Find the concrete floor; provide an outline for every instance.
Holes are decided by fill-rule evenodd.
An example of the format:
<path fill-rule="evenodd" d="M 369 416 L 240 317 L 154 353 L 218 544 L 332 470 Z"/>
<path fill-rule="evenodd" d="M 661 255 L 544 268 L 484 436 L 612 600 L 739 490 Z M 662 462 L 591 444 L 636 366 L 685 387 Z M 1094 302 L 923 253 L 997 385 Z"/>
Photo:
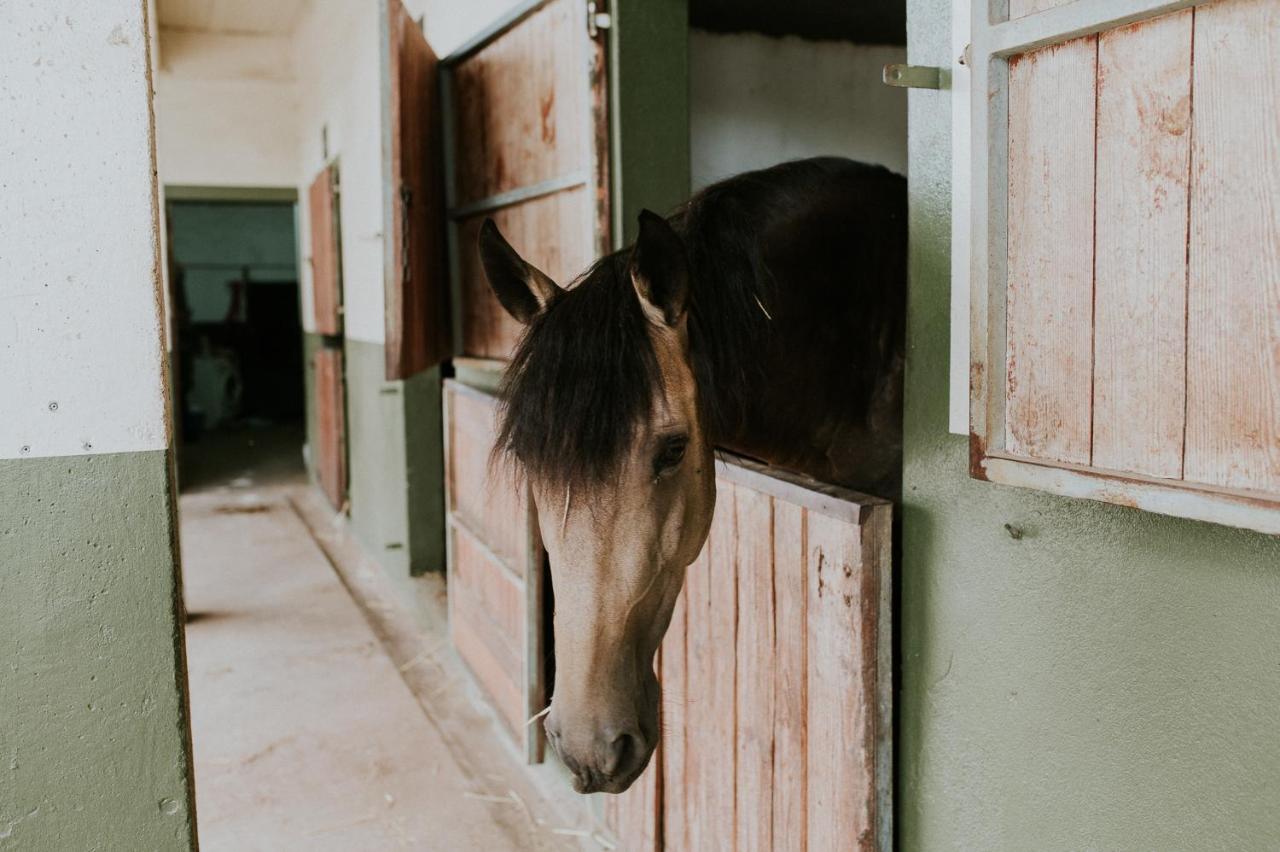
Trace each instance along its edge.
<path fill-rule="evenodd" d="M 187 637 L 199 835 L 203 850 L 383 849 L 478 850 L 579 848 L 586 831 L 566 826 L 512 758 L 476 763 L 473 752 L 493 754 L 492 734 L 484 724 L 451 725 L 449 714 L 463 715 L 456 692 L 433 708 L 414 695 L 293 505 L 306 490 L 300 464 L 280 461 L 279 446 L 265 463 L 241 436 L 204 449 L 238 448 L 237 462 L 216 475 L 203 470 L 198 485 L 180 498 L 181 538 L 188 621 Z"/>

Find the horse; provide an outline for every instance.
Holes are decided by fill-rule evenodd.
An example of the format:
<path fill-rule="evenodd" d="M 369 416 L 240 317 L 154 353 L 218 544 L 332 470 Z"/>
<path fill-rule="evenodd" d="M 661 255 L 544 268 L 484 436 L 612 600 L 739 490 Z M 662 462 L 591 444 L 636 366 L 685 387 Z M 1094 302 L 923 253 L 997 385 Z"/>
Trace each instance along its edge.
<path fill-rule="evenodd" d="M 549 742 L 571 773 L 577 792 L 624 792 L 643 771 L 658 741 L 659 688 L 653 662 L 686 574 L 708 536 L 715 504 L 714 453 L 718 447 L 829 482 L 896 498 L 900 487 L 906 262 L 906 184 L 903 178 L 879 167 L 831 157 L 795 161 L 733 177 L 703 189 L 668 217 L 642 210 L 635 244 L 601 258 L 566 288 L 520 257 L 489 219 L 479 229 L 478 247 L 485 275 L 501 306 L 525 327 L 502 381 L 495 453 L 512 461 L 529 484 L 552 573 L 555 671 L 552 702 L 544 723 Z"/>

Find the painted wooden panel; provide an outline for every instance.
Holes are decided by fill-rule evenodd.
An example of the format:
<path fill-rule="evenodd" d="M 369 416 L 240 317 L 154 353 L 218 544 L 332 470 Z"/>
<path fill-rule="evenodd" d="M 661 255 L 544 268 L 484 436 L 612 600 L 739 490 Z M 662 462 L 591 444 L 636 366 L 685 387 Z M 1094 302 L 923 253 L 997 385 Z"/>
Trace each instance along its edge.
<path fill-rule="evenodd" d="M 744 487 L 734 486 L 735 528 L 738 540 L 734 569 L 737 581 L 736 682 L 736 757 L 735 848 L 766 850 L 772 848 L 775 668 L 775 626 L 773 564 L 773 502 L 768 495 Z"/>
<path fill-rule="evenodd" d="M 678 597 L 667 632 L 660 649 L 661 717 L 663 733 L 660 745 L 662 772 L 661 790 L 662 830 L 663 847 L 672 850 L 689 848 L 686 796 L 687 763 L 686 758 L 686 742 L 689 732 L 688 686 L 686 656 L 687 611 L 688 591 Z M 687 570 L 687 574 L 706 571 L 705 550 Z"/>
<path fill-rule="evenodd" d="M 315 178 L 308 191 L 310 254 L 315 332 L 322 335 L 338 335 L 342 333 L 340 243 L 337 204 L 337 167 L 325 167 Z"/>
<path fill-rule="evenodd" d="M 891 506 L 886 502 L 765 472 L 750 462 L 719 463 L 717 506 L 708 543 L 687 573 L 684 590 L 661 650 L 664 732 L 659 752 L 663 771 L 658 804 L 664 848 L 672 850 L 814 850 L 891 847 L 891 697 L 889 693 Z"/>
<path fill-rule="evenodd" d="M 1090 394 L 1092 362 L 1092 273 L 1096 38 L 1086 38 L 1021 55 L 1009 64 L 1009 133 L 1006 445 L 1011 452 L 1042 459 L 1088 463 L 1090 455 Z"/>
<path fill-rule="evenodd" d="M 385 270 L 386 374 L 389 379 L 404 379 L 436 364 L 451 355 L 451 319 L 445 249 L 445 212 L 438 60 L 400 0 L 387 0 L 385 39 L 387 79 L 383 80 L 384 143 Z"/>
<path fill-rule="evenodd" d="M 807 533 L 807 624 L 808 644 L 806 723 L 807 742 L 806 781 L 808 813 L 807 842 L 812 849 L 875 848 L 876 720 L 876 608 L 878 600 L 876 572 L 867 570 L 862 530 L 851 531 L 845 523 L 815 513 L 809 515 Z"/>
<path fill-rule="evenodd" d="M 502 309 L 493 293 L 481 265 L 477 247 L 477 236 L 484 219 L 492 217 L 505 237 L 527 261 L 546 273 L 563 286 L 568 286 L 593 260 L 593 246 L 586 236 L 590 231 L 590 191 L 585 185 L 464 219 L 458 226 L 459 263 L 462 306 L 462 347 L 464 354 L 477 357 L 508 359 L 524 328 Z"/>
<path fill-rule="evenodd" d="M 774 669 L 775 674 L 774 701 L 772 836 L 774 852 L 801 852 L 807 848 L 807 739 L 806 735 L 807 679 L 807 609 L 806 578 L 808 570 L 807 511 L 798 505 L 781 500 L 773 500 L 773 579 L 775 636 Z"/>
<path fill-rule="evenodd" d="M 1280 118 L 1280 5 L 1272 0 L 1221 0 L 1196 9 L 1194 33 L 1191 220 L 1189 248 L 1187 402 L 1185 480 L 1215 485 L 1280 493 Z"/>
<path fill-rule="evenodd" d="M 340 510 L 345 507 L 347 495 L 346 420 L 342 349 L 322 348 L 314 353 L 312 365 L 315 375 L 316 411 L 317 423 L 315 455 L 316 474 L 321 488 L 333 507 Z"/>
<path fill-rule="evenodd" d="M 1186 255 L 1191 108 L 1191 9 L 1101 34 L 1098 47 L 1097 165 L 1093 428 L 1092 465 L 1169 478 L 1181 478 L 1185 405 Z"/>
<path fill-rule="evenodd" d="M 525 487 L 510 477 L 489 474 L 496 398 L 450 380 L 444 386 L 448 574 L 450 636 L 457 650 L 530 762 L 542 760 L 543 727 L 525 723 L 545 706 L 546 694 L 543 654 L 543 555 Z"/>
<path fill-rule="evenodd" d="M 512 471 L 494 463 L 491 457 L 496 431 L 496 404 L 494 398 L 481 394 L 455 391 L 451 396 L 448 449 L 449 507 L 502 561 L 522 576 L 529 556 L 528 507 L 525 491 Z"/>
<path fill-rule="evenodd" d="M 584 11 L 576 0 L 553 0 L 477 53 L 459 62 L 455 69 L 457 204 L 462 205 L 504 192 L 549 180 L 590 167 L 591 132 L 587 100 Z"/>

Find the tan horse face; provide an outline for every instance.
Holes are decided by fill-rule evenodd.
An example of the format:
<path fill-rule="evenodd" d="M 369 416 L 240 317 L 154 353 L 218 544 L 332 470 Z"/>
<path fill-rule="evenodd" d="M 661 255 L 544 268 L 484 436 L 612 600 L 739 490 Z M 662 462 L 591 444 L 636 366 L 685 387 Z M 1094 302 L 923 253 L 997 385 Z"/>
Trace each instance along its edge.
<path fill-rule="evenodd" d="M 697 557 L 709 531 L 715 497 L 713 453 L 700 416 L 696 383 L 690 360 L 684 301 L 687 290 L 687 272 L 678 238 L 663 219 L 642 215 L 641 237 L 626 269 L 632 285 L 622 295 L 638 300 L 657 369 L 647 406 L 648 416 L 633 427 L 604 481 L 569 481 L 528 470 L 543 542 L 549 554 L 555 595 L 554 627 L 556 668 L 552 707 L 545 723 L 550 742 L 574 775 L 578 792 L 623 792 L 645 768 L 658 739 L 659 688 L 653 671 L 654 655 L 665 632 L 688 565 Z M 519 259 L 494 228 L 482 229 L 481 252 L 493 288 L 510 313 L 528 322 L 527 310 L 541 311 L 560 291 L 543 275 Z M 512 295 L 513 279 L 523 283 Z"/>

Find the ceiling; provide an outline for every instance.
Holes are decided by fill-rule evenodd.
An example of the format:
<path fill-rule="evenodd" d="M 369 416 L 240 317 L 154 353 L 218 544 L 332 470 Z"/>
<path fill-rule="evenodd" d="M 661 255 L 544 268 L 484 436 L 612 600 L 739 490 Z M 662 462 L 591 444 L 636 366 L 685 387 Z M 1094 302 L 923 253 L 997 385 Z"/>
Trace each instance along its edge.
<path fill-rule="evenodd" d="M 906 36 L 905 0 L 760 0 L 690 0 L 690 22 L 693 27 L 720 32 L 755 32 L 778 36 L 795 35 L 813 39 L 852 41 L 863 44 L 905 44 Z"/>
<path fill-rule="evenodd" d="M 159 25 L 163 28 L 225 33 L 268 35 L 288 35 L 293 32 L 310 0 L 157 0 Z"/>

